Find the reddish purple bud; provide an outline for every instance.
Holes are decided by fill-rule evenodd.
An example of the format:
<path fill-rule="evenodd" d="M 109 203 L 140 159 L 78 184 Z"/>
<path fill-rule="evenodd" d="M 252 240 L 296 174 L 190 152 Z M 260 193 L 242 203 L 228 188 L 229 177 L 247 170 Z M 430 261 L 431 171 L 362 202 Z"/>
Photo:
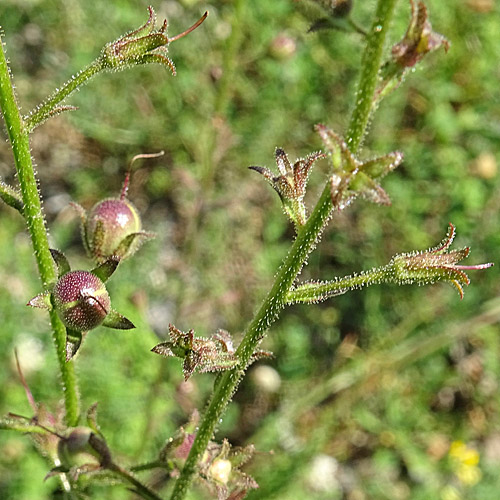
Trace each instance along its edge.
<path fill-rule="evenodd" d="M 132 255 L 137 248 L 137 241 L 142 238 L 131 238 L 130 244 L 120 252 L 120 246 L 127 237 L 139 233 L 141 229 L 141 221 L 137 210 L 131 202 L 126 199 L 118 199 L 110 198 L 97 203 L 90 211 L 87 216 L 85 224 L 85 230 L 86 242 L 90 253 L 97 261 L 101 262 L 119 253 L 124 253 L 118 257 L 123 258 Z"/>
<path fill-rule="evenodd" d="M 65 326 L 73 330 L 81 332 L 90 330 L 96 327 L 102 323 L 110 310 L 110 298 L 103 282 L 95 275 L 87 271 L 72 271 L 62 276 L 56 284 L 53 291 L 53 296 L 56 310 Z"/>

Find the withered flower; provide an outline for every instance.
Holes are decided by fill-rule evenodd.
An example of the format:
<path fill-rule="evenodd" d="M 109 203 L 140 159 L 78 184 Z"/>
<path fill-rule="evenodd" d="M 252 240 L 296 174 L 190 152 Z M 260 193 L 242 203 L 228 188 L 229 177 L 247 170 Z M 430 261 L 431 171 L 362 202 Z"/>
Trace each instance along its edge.
<path fill-rule="evenodd" d="M 410 0 L 411 8 L 411 17 L 409 26 L 405 35 L 401 41 L 392 47 L 392 56 L 397 63 L 404 67 L 411 67 L 418 63 L 426 54 L 435 50 L 443 46 L 446 52 L 449 47 L 449 41 L 442 35 L 433 31 L 431 24 L 428 18 L 428 12 L 425 4 L 420 0 L 416 6 L 414 0 Z"/>
<path fill-rule="evenodd" d="M 292 165 L 283 149 L 277 148 L 275 152 L 275 157 L 280 175 L 276 176 L 271 170 L 265 167 L 255 166 L 248 167 L 258 172 L 264 176 L 276 191 L 280 197 L 282 202 L 284 211 L 297 228 L 305 224 L 306 220 L 306 211 L 304 200 L 308 178 L 314 162 L 318 159 L 326 156 L 320 152 L 313 152 L 304 159 L 299 159 Z"/>
<path fill-rule="evenodd" d="M 439 246 L 420 252 L 415 252 L 396 255 L 391 261 L 388 267 L 392 270 L 394 281 L 400 284 L 409 284 L 414 283 L 427 284 L 442 280 L 448 281 L 457 288 L 461 298 L 464 296 L 463 285 L 469 285 L 470 280 L 465 271 L 470 270 L 481 270 L 493 266 L 493 263 L 489 263 L 466 266 L 457 264 L 469 255 L 470 248 L 466 247 L 462 249 L 448 251 L 454 239 L 456 233 L 455 226 L 450 222 L 447 235 Z"/>

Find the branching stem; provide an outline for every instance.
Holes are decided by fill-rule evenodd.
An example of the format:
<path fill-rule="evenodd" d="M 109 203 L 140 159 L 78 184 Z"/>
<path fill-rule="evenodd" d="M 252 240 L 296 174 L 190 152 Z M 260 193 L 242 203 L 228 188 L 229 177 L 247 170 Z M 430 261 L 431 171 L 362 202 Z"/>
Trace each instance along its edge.
<path fill-rule="evenodd" d="M 278 272 L 273 287 L 256 315 L 247 329 L 244 337 L 236 352 L 240 360 L 240 367 L 224 372 L 218 380 L 193 444 L 180 476 L 175 484 L 171 500 L 183 500 L 196 471 L 198 462 L 212 437 L 219 419 L 239 384 L 252 354 L 264 336 L 268 328 L 277 318 L 284 305 L 286 296 L 310 253 L 319 239 L 322 231 L 331 214 L 332 207 L 330 187 L 328 184 L 323 191 L 309 219 L 299 232 L 295 241 Z M 347 139 L 353 154 L 357 150 L 369 120 L 378 73 L 380 67 L 385 36 L 388 30 L 396 0 L 379 0 L 372 27 L 368 35 L 356 102 L 351 119 Z"/>
<path fill-rule="evenodd" d="M 25 118 L 25 126 L 28 133 L 52 115 L 59 104 L 79 87 L 85 83 L 98 73 L 104 69 L 104 64 L 102 58 L 100 57 L 69 80 L 60 88 L 55 91 L 44 103 L 30 112 Z M 69 107 L 66 109 L 75 109 Z"/>

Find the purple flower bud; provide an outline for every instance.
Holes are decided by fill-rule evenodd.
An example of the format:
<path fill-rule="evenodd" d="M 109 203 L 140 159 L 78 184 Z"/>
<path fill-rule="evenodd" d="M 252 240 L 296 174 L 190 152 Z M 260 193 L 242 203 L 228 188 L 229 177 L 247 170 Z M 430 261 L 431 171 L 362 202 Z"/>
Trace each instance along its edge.
<path fill-rule="evenodd" d="M 72 271 L 65 274 L 59 279 L 54 288 L 53 293 L 54 304 L 57 312 L 65 326 L 73 330 L 82 332 L 90 330 L 96 327 L 102 323 L 110 310 L 110 298 L 103 282 L 93 273 L 86 271 Z"/>

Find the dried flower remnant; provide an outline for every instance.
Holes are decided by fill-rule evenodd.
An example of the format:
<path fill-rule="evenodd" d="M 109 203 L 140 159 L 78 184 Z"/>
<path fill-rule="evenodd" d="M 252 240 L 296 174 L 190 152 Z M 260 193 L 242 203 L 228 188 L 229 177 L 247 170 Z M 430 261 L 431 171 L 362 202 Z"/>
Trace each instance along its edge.
<path fill-rule="evenodd" d="M 238 365 L 239 360 L 236 355 L 231 336 L 227 331 L 220 329 L 209 338 L 196 337 L 192 329 L 187 332 L 182 332 L 173 325 L 169 324 L 169 331 L 170 341 L 160 343 L 150 350 L 165 357 L 178 357 L 184 360 L 183 365 L 183 372 L 186 382 L 195 371 L 202 373 L 222 371 L 232 369 Z M 273 355 L 266 351 L 256 351 L 252 357 L 252 361 Z"/>
<path fill-rule="evenodd" d="M 443 46 L 446 52 L 449 48 L 449 41 L 442 35 L 433 31 L 431 24 L 428 18 L 428 12 L 425 4 L 420 0 L 416 6 L 414 0 L 410 0 L 411 8 L 411 18 L 409 26 L 405 35 L 401 41 L 393 46 L 392 51 L 392 57 L 399 65 L 406 68 L 411 67 L 418 63 L 426 54 L 435 50 Z"/>
<path fill-rule="evenodd" d="M 169 324 L 169 329 L 170 341 L 161 343 L 153 347 L 151 351 L 166 357 L 178 357 L 183 359 L 183 372 L 185 380 L 188 380 L 196 370 L 201 373 L 219 371 L 232 368 L 238 364 L 238 358 L 235 356 L 231 338 L 228 332 L 220 330 L 209 338 L 195 337 L 194 332 L 192 329 L 187 332 L 182 332 L 173 325 Z"/>
<path fill-rule="evenodd" d="M 432 284 L 438 281 L 450 281 L 458 290 L 463 299 L 463 285 L 469 285 L 469 279 L 464 270 L 479 270 L 491 267 L 494 264 L 490 263 L 468 266 L 456 264 L 469 255 L 469 248 L 448 251 L 455 234 L 455 227 L 451 224 L 447 236 L 439 246 L 425 251 L 400 254 L 394 256 L 387 265 L 329 281 L 310 281 L 295 284 L 287 294 L 286 299 L 287 304 L 302 303 L 316 303 L 352 290 L 381 283 L 411 284 L 415 283 L 423 285 Z"/>
<path fill-rule="evenodd" d="M 176 74 L 175 67 L 172 61 L 167 55 L 168 49 L 168 44 L 185 36 L 201 25 L 208 15 L 208 11 L 192 26 L 180 34 L 173 37 L 167 37 L 167 20 L 165 19 L 160 28 L 156 29 L 156 15 L 152 7 L 149 5 L 149 18 L 144 25 L 113 42 L 105 46 L 101 55 L 101 59 L 105 68 L 112 69 L 120 69 L 139 64 L 158 63 L 170 69 L 173 74 Z"/>
<path fill-rule="evenodd" d="M 74 76 L 59 88 L 40 105 L 29 112 L 24 118 L 26 130 L 31 131 L 49 118 L 60 114 L 65 111 L 77 110 L 75 106 L 60 104 L 77 89 L 96 75 L 103 71 L 116 71 L 128 68 L 136 65 L 154 63 L 160 64 L 166 67 L 175 75 L 175 67 L 167 54 L 169 44 L 187 35 L 203 23 L 207 16 L 207 12 L 194 24 L 183 32 L 173 37 L 167 37 L 167 23 L 165 19 L 160 28 L 156 28 L 156 16 L 153 8 L 149 7 L 149 18 L 143 26 L 104 46 L 99 57 L 88 66 Z"/>
<path fill-rule="evenodd" d="M 313 152 L 304 159 L 299 159 L 292 165 L 283 149 L 277 148 L 275 154 L 276 161 L 280 175 L 276 176 L 271 170 L 265 167 L 255 166 L 248 167 L 258 172 L 264 176 L 276 191 L 281 199 L 285 213 L 295 225 L 297 229 L 305 224 L 306 220 L 306 211 L 304 200 L 308 178 L 314 162 L 318 159 L 326 156 L 320 152 Z"/>
<path fill-rule="evenodd" d="M 393 258 L 388 266 L 393 274 L 394 281 L 400 284 L 409 284 L 413 283 L 428 284 L 443 280 L 448 281 L 457 288 L 461 298 L 464 296 L 463 285 L 469 285 L 470 280 L 465 271 L 470 270 L 479 270 L 486 269 L 494 265 L 489 263 L 467 266 L 457 264 L 467 257 L 470 251 L 469 246 L 459 250 L 449 250 L 456 233 L 454 225 L 449 222 L 449 229 L 447 235 L 440 245 L 422 252 L 416 252 L 397 255 Z"/>
<path fill-rule="evenodd" d="M 360 160 L 352 153 L 343 138 L 324 125 L 318 123 L 315 128 L 323 142 L 331 158 L 334 169 L 330 182 L 332 201 L 334 208 L 341 209 L 348 205 L 359 193 L 366 199 L 377 204 L 390 205 L 390 198 L 378 182 L 387 174 L 399 166 L 403 159 L 403 154 L 398 151 L 382 156 L 367 160 Z"/>
<path fill-rule="evenodd" d="M 447 53 L 449 46 L 449 41 L 442 35 L 433 31 L 428 16 L 428 11 L 424 3 L 420 1 L 416 5 L 414 0 L 410 0 L 411 10 L 411 16 L 409 25 L 403 39 L 392 47 L 391 58 L 381 69 L 381 82 L 376 91 L 374 97 L 374 106 L 376 106 L 380 100 L 388 95 L 402 83 L 409 69 L 413 67 L 423 59 L 427 54 L 436 50 L 442 46 Z"/>

